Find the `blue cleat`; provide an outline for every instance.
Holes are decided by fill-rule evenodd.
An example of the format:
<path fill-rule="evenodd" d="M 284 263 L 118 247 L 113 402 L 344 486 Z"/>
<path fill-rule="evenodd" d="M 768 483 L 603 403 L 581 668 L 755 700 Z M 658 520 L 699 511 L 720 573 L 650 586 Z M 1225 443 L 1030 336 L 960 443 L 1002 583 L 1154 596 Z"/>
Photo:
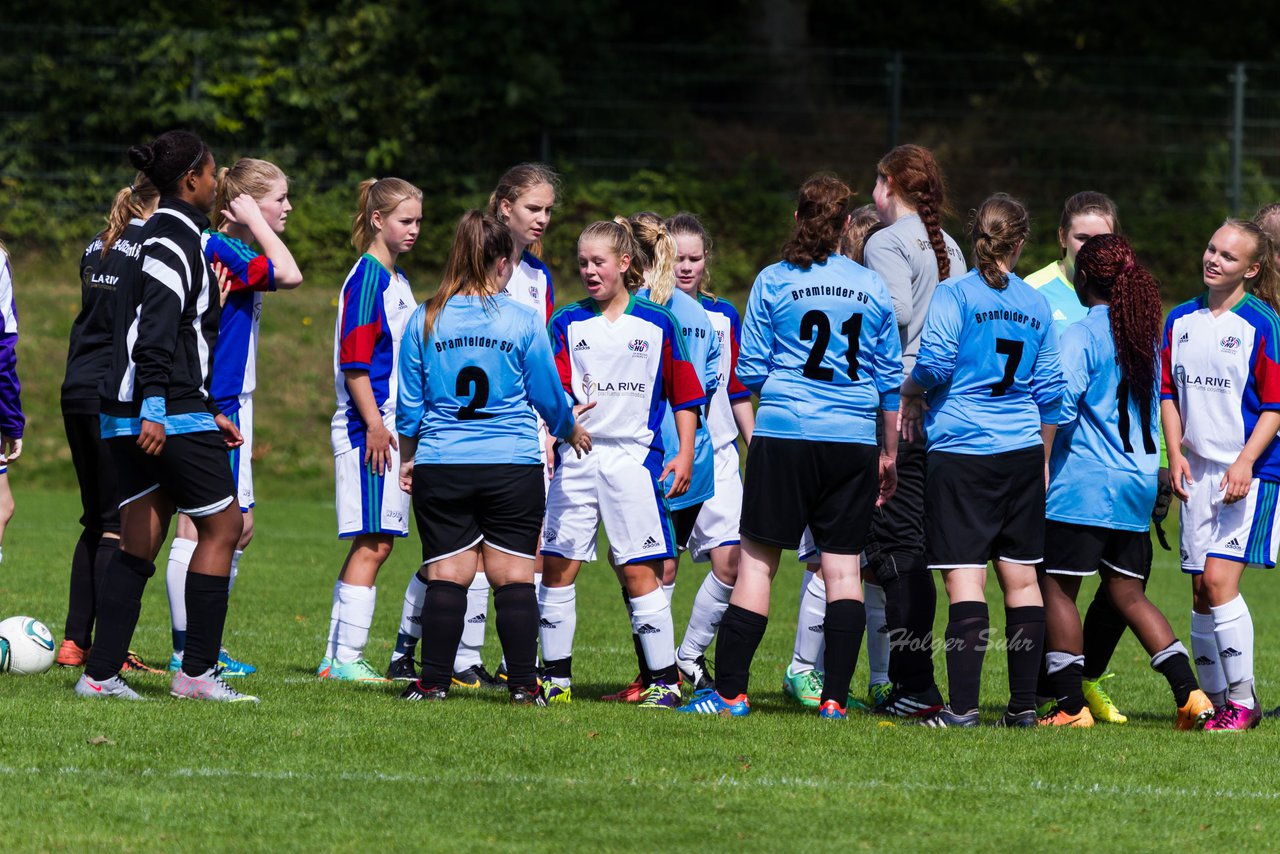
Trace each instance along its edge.
<path fill-rule="evenodd" d="M 220 676 L 224 678 L 248 676 L 256 672 L 257 668 L 253 665 L 232 658 L 224 647 L 219 652 L 217 665 L 220 669 Z"/>
<path fill-rule="evenodd" d="M 727 700 L 723 697 L 712 687 L 696 691 L 687 704 L 678 708 L 679 712 L 698 714 L 713 714 L 725 717 L 744 717 L 750 713 L 750 707 L 746 694 L 741 694 L 732 699 Z"/>

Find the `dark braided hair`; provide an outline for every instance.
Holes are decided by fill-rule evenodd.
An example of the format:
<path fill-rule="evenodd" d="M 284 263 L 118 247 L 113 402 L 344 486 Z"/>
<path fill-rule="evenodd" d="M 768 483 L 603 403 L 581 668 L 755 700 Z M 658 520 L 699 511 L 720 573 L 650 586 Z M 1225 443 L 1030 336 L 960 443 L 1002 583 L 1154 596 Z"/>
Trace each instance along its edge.
<path fill-rule="evenodd" d="M 832 174 L 818 174 L 806 180 L 799 191 L 796 207 L 796 223 L 794 231 L 782 249 L 783 260 L 801 269 L 808 269 L 814 264 L 824 264 L 831 255 L 838 253 L 847 220 L 850 214 L 853 194 L 849 187 Z"/>
<path fill-rule="evenodd" d="M 920 145 L 906 144 L 893 149 L 881 159 L 877 166 L 878 174 L 891 181 L 891 189 L 914 208 L 926 230 L 928 239 L 936 257 L 939 281 L 950 277 L 950 262 L 940 223 L 941 216 L 949 212 L 945 200 L 945 184 L 940 170 L 931 152 Z"/>
<path fill-rule="evenodd" d="M 1156 362 L 1162 328 L 1162 308 L 1158 282 L 1138 261 L 1127 239 L 1117 234 L 1101 234 L 1086 240 L 1077 255 L 1074 284 L 1079 294 L 1090 294 L 1108 303 L 1111 329 L 1121 376 L 1128 388 L 1130 397 L 1142 412 L 1150 406 L 1156 385 Z"/>
<path fill-rule="evenodd" d="M 131 147 L 128 151 L 128 156 L 134 167 L 146 175 L 164 198 L 178 195 L 180 179 L 189 172 L 201 168 L 210 151 L 198 135 L 186 131 L 172 130 L 162 134 L 150 143 Z"/>

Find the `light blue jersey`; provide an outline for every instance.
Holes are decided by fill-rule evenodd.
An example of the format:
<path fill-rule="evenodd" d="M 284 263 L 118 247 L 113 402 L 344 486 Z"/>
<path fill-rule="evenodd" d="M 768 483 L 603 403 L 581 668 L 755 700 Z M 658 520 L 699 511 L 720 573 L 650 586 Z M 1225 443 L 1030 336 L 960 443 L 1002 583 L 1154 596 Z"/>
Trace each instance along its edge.
<path fill-rule="evenodd" d="M 912 379 L 927 391 L 928 414 L 926 419 L 927 449 L 980 456 L 1029 448 L 1041 443 L 1041 424 L 1057 424 L 1065 383 L 1059 363 L 1056 337 L 1047 300 L 1010 272 L 1005 290 L 992 289 L 975 270 L 940 283 L 931 302 Z"/>
<path fill-rule="evenodd" d="M 396 425 L 398 434 L 419 438 L 414 464 L 540 464 L 535 407 L 553 435 L 563 439 L 572 435 L 574 420 L 570 402 L 562 387 L 540 312 L 517 302 L 504 293 L 487 300 L 478 296 L 453 296 L 438 317 L 429 338 L 424 337 L 425 304 L 419 305 L 406 325 L 399 357 Z"/>
<path fill-rule="evenodd" d="M 1062 367 L 1066 383 L 1050 464 L 1050 483 L 1047 496 L 1047 518 L 1059 522 L 1138 532 L 1147 530 L 1156 493 L 1159 462 L 1157 434 L 1158 389 L 1153 389 L 1148 406 L 1141 410 L 1122 380 L 1111 330 L 1108 305 L 1093 306 L 1083 320 L 1068 327 L 1061 340 Z M 1151 358 L 1154 366 L 1156 358 L 1156 342 L 1152 342 Z"/>
<path fill-rule="evenodd" d="M 693 472 L 689 488 L 683 495 L 668 499 L 669 509 L 677 510 L 703 503 L 714 495 L 714 476 L 713 447 L 706 417 L 718 380 L 720 352 L 720 343 L 705 310 L 699 302 L 681 291 L 676 290 L 666 307 L 672 312 L 680 326 L 689 359 L 705 392 L 708 404 L 700 409 L 695 437 Z M 679 449 L 679 440 L 673 412 L 667 409 L 661 427 L 666 455 L 663 463 L 664 467 L 674 459 Z M 663 482 L 664 492 L 669 490 L 674 480 L 674 473 Z M 650 299 L 649 288 L 642 288 L 636 295 Z"/>
<path fill-rule="evenodd" d="M 843 256 L 835 255 L 805 270 L 784 261 L 766 268 L 758 275 L 749 295 L 738 364 L 738 379 L 761 397 L 754 435 L 814 441 L 832 441 L 876 445 L 877 409 L 897 411 L 902 373 L 901 342 L 888 290 L 880 276 Z"/>

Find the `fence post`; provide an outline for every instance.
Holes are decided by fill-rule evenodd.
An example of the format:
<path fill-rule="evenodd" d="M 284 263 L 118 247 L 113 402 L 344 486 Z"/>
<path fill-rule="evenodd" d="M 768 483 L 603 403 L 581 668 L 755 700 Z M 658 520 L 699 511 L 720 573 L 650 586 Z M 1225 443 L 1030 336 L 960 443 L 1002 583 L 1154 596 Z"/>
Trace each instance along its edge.
<path fill-rule="evenodd" d="M 887 149 L 891 149 L 897 146 L 900 132 L 902 92 L 903 64 L 902 51 L 893 51 L 888 64 L 889 110 Z"/>
<path fill-rule="evenodd" d="M 1231 166 L 1230 209 L 1233 216 L 1238 215 L 1243 204 L 1242 193 L 1242 156 L 1244 124 L 1245 90 L 1246 77 L 1245 62 L 1236 62 L 1234 73 L 1230 76 L 1234 87 L 1233 124 L 1231 143 Z"/>

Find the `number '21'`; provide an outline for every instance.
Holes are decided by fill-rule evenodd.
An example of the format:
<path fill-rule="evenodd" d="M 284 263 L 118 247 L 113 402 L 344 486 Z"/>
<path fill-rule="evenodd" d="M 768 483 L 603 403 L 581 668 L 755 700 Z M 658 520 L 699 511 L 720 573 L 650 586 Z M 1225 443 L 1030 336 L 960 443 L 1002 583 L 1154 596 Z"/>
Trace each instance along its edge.
<path fill-rule="evenodd" d="M 804 366 L 802 372 L 805 377 L 822 382 L 831 382 L 834 377 L 834 370 L 822 365 L 827 348 L 830 342 L 831 332 L 830 322 L 825 312 L 818 310 L 810 310 L 803 315 L 800 325 L 800 338 L 805 341 L 814 341 L 814 345 Z M 850 379 L 856 381 L 859 365 L 858 359 L 863 315 L 855 312 L 840 327 L 840 332 L 846 336 L 848 343 L 846 354 L 847 366 L 846 372 Z"/>

